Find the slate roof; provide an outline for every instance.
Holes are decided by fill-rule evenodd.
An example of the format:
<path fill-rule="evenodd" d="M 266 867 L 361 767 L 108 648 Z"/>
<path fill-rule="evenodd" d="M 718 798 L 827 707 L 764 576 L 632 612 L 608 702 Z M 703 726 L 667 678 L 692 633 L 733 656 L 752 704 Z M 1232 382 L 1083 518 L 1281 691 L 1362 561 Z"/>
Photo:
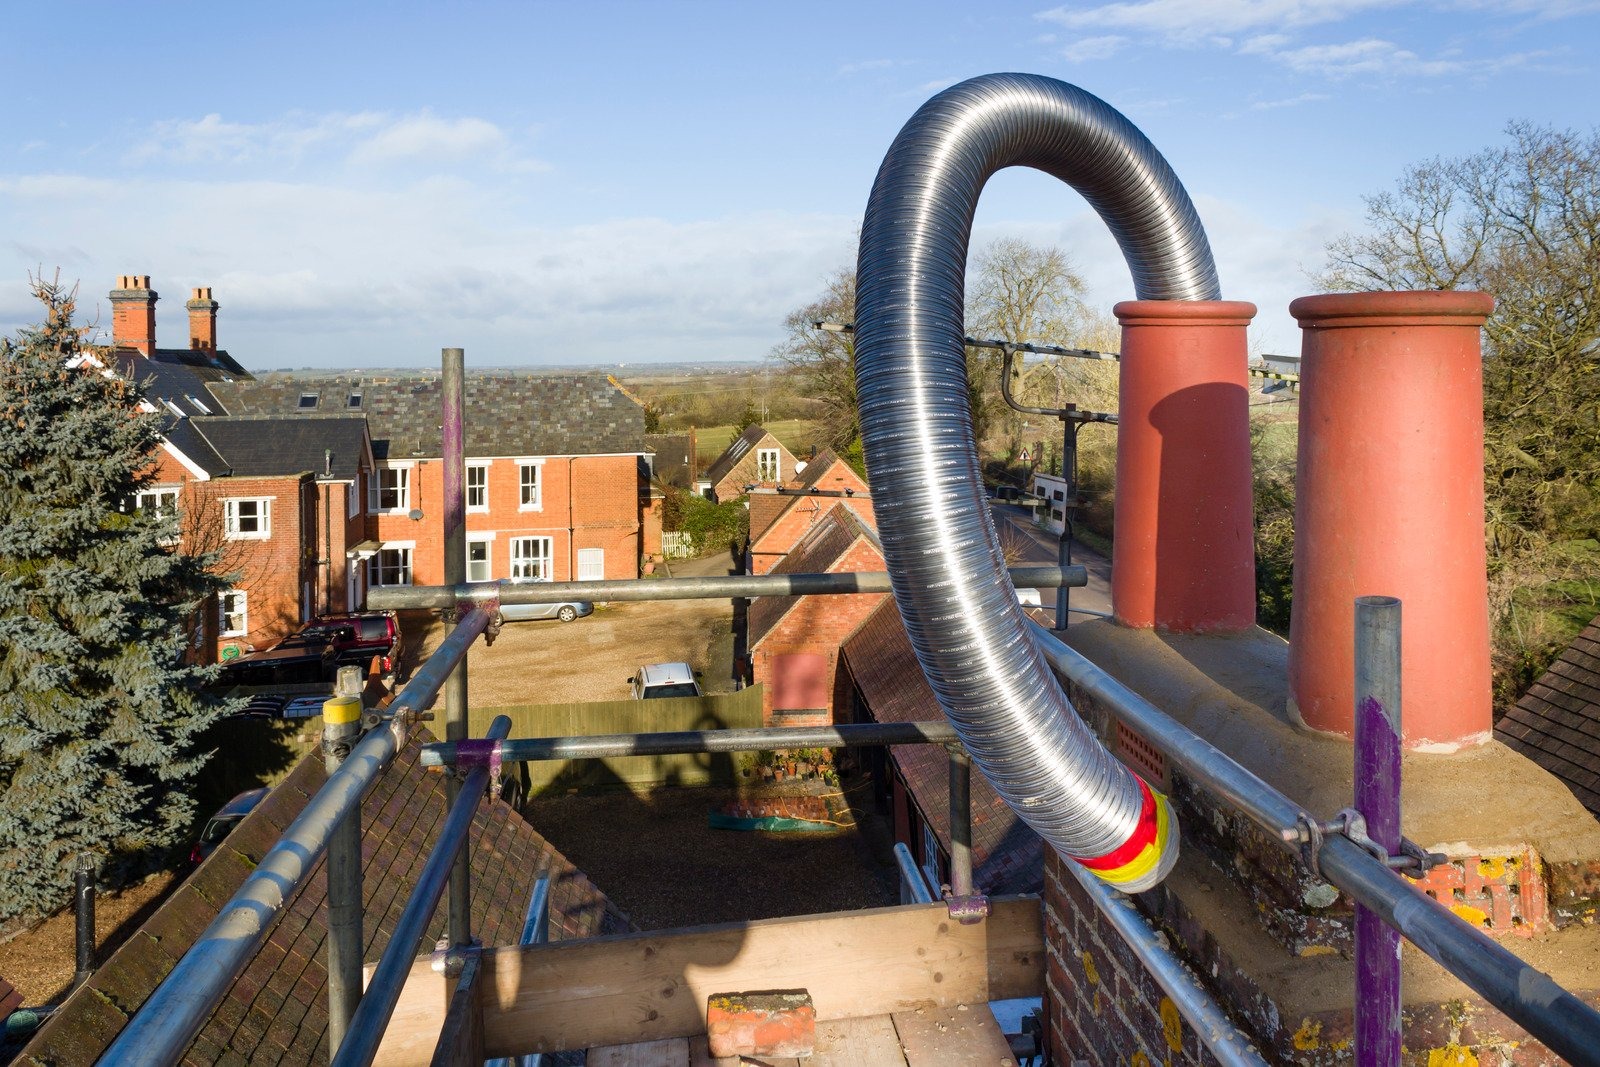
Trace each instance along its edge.
<path fill-rule="evenodd" d="M 1600 616 L 1596 617 L 1568 646 L 1495 727 L 1495 737 L 1560 778 L 1587 809 L 1600 817 Z"/>
<path fill-rule="evenodd" d="M 700 480 L 707 481 L 714 486 L 727 476 L 737 463 L 747 455 L 751 449 L 768 436 L 769 432 L 759 425 L 752 425 L 732 441 L 728 447 L 701 476 Z"/>
<path fill-rule="evenodd" d="M 877 543 L 874 534 L 853 511 L 841 504 L 837 504 L 822 516 L 807 534 L 772 570 L 772 574 L 803 574 L 826 573 L 860 539 L 865 538 Z M 761 596 L 751 603 L 748 615 L 748 647 L 754 649 L 788 612 L 804 598 L 796 596 Z"/>
<path fill-rule="evenodd" d="M 307 757 L 156 912 L 49 1020 L 15 1062 L 33 1067 L 93 1064 L 194 940 L 325 780 L 320 752 Z M 183 1064 L 327 1064 L 326 885 L 323 862 L 318 863 L 305 886 L 281 911 L 261 950 L 228 992 L 184 1056 Z M 517 943 L 532 887 L 541 869 L 550 869 L 550 939 L 561 940 L 624 932 L 632 927 L 608 899 L 508 806 L 496 798 L 481 805 L 472 829 L 472 929 L 485 945 Z M 421 869 L 446 811 L 443 776 L 425 772 L 418 763 L 418 745 L 433 739 L 420 729 L 362 802 L 366 961 L 378 960 Z M 424 943 L 441 936 L 446 918 L 442 902 Z"/>
<path fill-rule="evenodd" d="M 169 412 L 164 419 L 161 432 L 164 437 L 189 460 L 199 466 L 211 477 L 226 475 L 231 469 L 228 460 L 218 453 L 195 424 L 197 420 L 172 416 Z"/>
<path fill-rule="evenodd" d="M 843 664 L 877 722 L 937 721 L 944 716 L 917 661 L 893 598 L 887 598 L 847 640 L 840 652 Z M 1042 892 L 1044 849 L 1042 841 L 1002 800 L 975 766 L 970 784 L 974 885 L 987 894 Z M 890 746 L 891 755 L 922 815 L 948 853 L 950 842 L 947 757 L 942 747 L 930 745 Z"/>
<path fill-rule="evenodd" d="M 481 457 L 552 456 L 596 454 L 638 454 L 643 452 L 643 410 L 600 376 L 498 375 L 467 375 L 465 411 L 468 456 Z M 308 414 L 364 415 L 368 420 L 374 456 L 377 460 L 441 456 L 441 385 L 439 376 L 339 376 L 308 378 L 274 375 L 258 380 L 211 384 L 211 392 L 232 415 L 298 416 Z M 316 396 L 316 407 L 301 408 L 302 396 Z"/>
<path fill-rule="evenodd" d="M 686 489 L 691 488 L 690 477 L 693 465 L 692 442 L 691 434 L 684 433 L 645 434 L 644 439 L 645 450 L 654 454 L 653 468 L 656 479 L 666 484 Z"/>
<path fill-rule="evenodd" d="M 234 476 L 242 477 L 298 474 L 309 471 L 321 479 L 325 469 L 325 449 L 333 452 L 332 479 L 353 481 L 368 449 L 366 420 L 360 416 L 325 415 L 312 417 L 232 416 L 189 420 L 190 424 L 228 464 Z"/>
<path fill-rule="evenodd" d="M 252 375 L 223 352 L 217 354 L 226 364 L 212 364 L 209 353 L 197 351 L 157 349 L 154 357 L 147 357 L 135 350 L 119 349 L 112 353 L 112 364 L 117 373 L 140 386 L 141 392 L 159 408 L 165 408 L 165 403 L 174 404 L 183 415 L 198 416 L 228 414 L 227 410 L 207 390 L 208 385 L 236 380 L 252 380 Z"/>

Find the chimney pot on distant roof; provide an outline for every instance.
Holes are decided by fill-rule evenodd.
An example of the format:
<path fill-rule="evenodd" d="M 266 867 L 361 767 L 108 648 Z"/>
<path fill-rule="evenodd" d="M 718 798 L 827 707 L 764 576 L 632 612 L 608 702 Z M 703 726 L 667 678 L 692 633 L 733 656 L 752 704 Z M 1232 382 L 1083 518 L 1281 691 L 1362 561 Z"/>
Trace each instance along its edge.
<path fill-rule="evenodd" d="M 113 314 L 113 343 L 115 347 L 135 349 L 148 357 L 153 355 L 155 348 L 155 305 L 159 295 L 150 288 L 150 275 L 123 275 L 118 277 L 118 287 L 109 293 Z"/>
<path fill-rule="evenodd" d="M 190 349 L 201 350 L 212 353 L 216 352 L 216 316 L 219 305 L 212 297 L 212 289 L 208 287 L 197 287 L 192 289 L 192 298 L 185 304 L 189 314 L 190 336 Z"/>

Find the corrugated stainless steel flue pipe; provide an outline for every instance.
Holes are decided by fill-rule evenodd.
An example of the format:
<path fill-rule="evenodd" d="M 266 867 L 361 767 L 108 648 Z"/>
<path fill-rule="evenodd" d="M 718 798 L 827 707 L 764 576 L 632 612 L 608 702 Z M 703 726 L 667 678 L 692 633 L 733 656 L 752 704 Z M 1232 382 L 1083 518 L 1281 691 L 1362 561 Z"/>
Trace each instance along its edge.
<path fill-rule="evenodd" d="M 926 102 L 900 132 L 879 170 L 866 211 L 860 243 L 856 316 L 857 378 L 863 439 L 879 529 L 899 609 L 924 672 L 964 744 L 999 794 L 1047 841 L 1120 889 L 1137 892 L 1158 883 L 1176 861 L 1178 836 L 1167 802 L 1105 751 L 1074 711 L 1024 625 L 982 489 L 969 404 L 963 341 L 964 278 L 972 218 L 980 191 L 991 173 L 1008 166 L 1031 166 L 1061 178 L 1084 196 L 1109 225 L 1125 255 L 1140 299 L 1209 300 L 1219 297 L 1213 259 L 1196 211 L 1168 165 L 1136 127 L 1104 102 L 1074 86 L 1030 74 L 994 74 L 960 83 Z"/>

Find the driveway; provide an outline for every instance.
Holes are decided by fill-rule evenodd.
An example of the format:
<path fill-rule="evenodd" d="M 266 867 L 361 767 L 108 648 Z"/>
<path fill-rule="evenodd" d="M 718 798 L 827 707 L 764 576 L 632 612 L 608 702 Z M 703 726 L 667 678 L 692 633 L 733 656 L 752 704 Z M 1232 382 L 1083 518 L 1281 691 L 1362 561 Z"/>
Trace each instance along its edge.
<path fill-rule="evenodd" d="M 475 643 L 469 654 L 469 706 L 480 707 L 627 699 L 627 680 L 642 663 L 685 661 L 704 673 L 701 684 L 712 693 L 732 687 L 721 683 L 729 675 L 730 664 L 722 661 L 732 617 L 729 600 L 684 600 L 680 601 L 618 602 L 596 607 L 595 614 L 567 623 L 551 620 L 506 623 L 492 646 Z M 407 642 L 420 649 L 419 664 L 437 647 L 444 633 L 441 623 L 415 615 L 408 621 Z M 725 555 L 709 561 L 689 561 L 674 565 L 674 573 L 727 573 Z M 718 662 L 711 662 L 715 645 Z"/>
<path fill-rule="evenodd" d="M 1033 525 L 1030 509 L 1013 505 L 993 504 L 993 514 L 997 529 L 1003 533 L 1008 527 L 1023 547 L 1024 563 L 1054 564 L 1058 557 L 1058 535 Z M 1104 555 L 1074 539 L 1071 549 L 1072 563 L 1084 565 L 1088 573 L 1088 587 L 1069 590 L 1069 606 L 1107 614 L 1111 613 L 1111 562 Z M 1053 613 L 1056 595 L 1060 590 L 1040 590 L 1042 602 Z M 1076 613 L 1071 621 L 1082 621 L 1087 617 Z"/>

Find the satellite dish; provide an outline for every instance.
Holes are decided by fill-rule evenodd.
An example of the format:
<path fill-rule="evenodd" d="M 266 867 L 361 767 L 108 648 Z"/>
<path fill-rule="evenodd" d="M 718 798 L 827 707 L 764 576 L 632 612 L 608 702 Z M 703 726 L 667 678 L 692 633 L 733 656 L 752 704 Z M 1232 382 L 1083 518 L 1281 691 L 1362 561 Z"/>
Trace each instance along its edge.
<path fill-rule="evenodd" d="M 413 508 L 408 513 L 408 518 L 413 521 L 421 521 L 424 517 L 424 512 L 420 509 Z"/>

